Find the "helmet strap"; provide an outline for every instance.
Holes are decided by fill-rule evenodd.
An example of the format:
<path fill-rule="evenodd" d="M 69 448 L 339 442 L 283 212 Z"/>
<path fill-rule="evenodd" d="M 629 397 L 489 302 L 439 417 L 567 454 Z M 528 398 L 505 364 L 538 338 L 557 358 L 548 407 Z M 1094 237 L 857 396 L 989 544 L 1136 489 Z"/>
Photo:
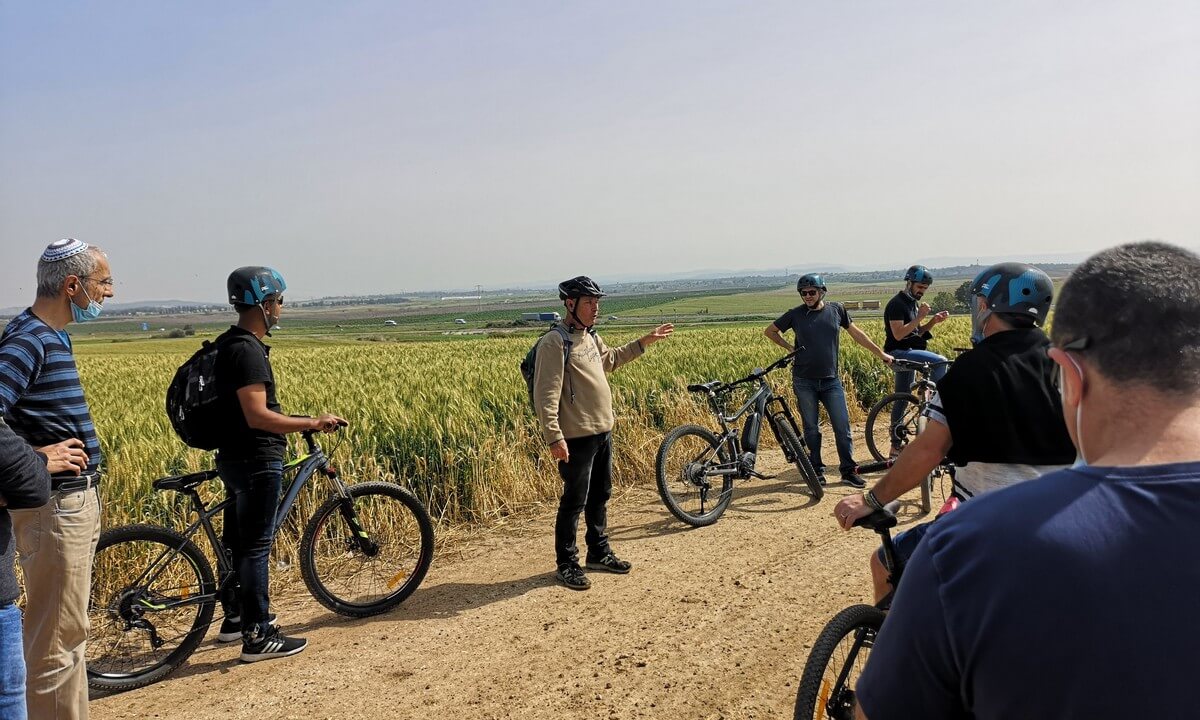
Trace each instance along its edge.
<path fill-rule="evenodd" d="M 593 326 L 585 325 L 576 313 L 575 308 L 577 308 L 580 300 L 582 296 L 576 296 L 578 297 L 568 299 L 575 299 L 574 307 L 568 309 L 568 317 L 575 319 L 571 326 L 576 326 L 580 327 L 586 331 L 590 331 Z"/>

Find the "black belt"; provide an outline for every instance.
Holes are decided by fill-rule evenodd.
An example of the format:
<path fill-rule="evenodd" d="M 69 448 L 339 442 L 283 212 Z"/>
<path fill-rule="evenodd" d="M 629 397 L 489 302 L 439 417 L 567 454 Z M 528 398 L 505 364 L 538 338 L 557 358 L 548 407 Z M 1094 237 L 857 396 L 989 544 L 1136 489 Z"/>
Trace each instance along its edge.
<path fill-rule="evenodd" d="M 55 492 L 74 492 L 87 490 L 100 485 L 100 473 L 96 472 L 92 472 L 83 474 L 79 476 L 71 476 L 51 477 L 51 490 Z"/>

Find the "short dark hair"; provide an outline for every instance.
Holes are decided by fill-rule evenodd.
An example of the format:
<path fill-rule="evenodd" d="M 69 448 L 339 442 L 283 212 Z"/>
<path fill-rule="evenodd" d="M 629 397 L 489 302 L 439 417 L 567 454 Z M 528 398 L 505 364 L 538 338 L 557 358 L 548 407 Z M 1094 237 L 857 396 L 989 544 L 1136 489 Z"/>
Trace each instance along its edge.
<path fill-rule="evenodd" d="M 1123 245 L 1100 252 L 1084 261 L 1070 275 L 1061 290 L 1052 323 L 1051 337 L 1058 347 L 1074 342 L 1083 344 L 1082 353 L 1103 375 L 1116 382 L 1145 385 L 1164 392 L 1194 394 L 1200 392 L 1200 255 L 1163 242 L 1147 241 Z"/>

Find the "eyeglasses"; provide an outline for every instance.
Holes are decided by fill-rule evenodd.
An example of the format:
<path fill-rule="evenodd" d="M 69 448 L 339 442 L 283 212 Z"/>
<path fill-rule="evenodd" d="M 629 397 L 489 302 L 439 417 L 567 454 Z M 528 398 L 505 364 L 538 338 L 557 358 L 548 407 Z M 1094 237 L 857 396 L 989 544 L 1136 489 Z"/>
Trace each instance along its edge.
<path fill-rule="evenodd" d="M 102 287 L 111 289 L 115 284 L 114 280 L 110 277 L 103 279 L 96 279 L 85 275 L 83 276 L 78 276 L 80 280 L 91 280 Z"/>
<path fill-rule="evenodd" d="M 278 295 L 273 298 L 274 303 L 280 306 L 284 305 L 284 299 L 283 295 Z"/>
<path fill-rule="evenodd" d="M 819 290 L 815 289 L 806 289 L 800 291 L 801 297 L 810 297 L 819 295 Z"/>
<path fill-rule="evenodd" d="M 1091 344 L 1091 340 L 1088 336 L 1083 336 L 1059 346 L 1059 349 L 1065 352 L 1080 352 L 1088 348 Z M 1055 370 L 1052 378 L 1052 382 L 1055 389 L 1061 391 L 1062 387 L 1063 369 L 1062 365 L 1056 363 Z"/>

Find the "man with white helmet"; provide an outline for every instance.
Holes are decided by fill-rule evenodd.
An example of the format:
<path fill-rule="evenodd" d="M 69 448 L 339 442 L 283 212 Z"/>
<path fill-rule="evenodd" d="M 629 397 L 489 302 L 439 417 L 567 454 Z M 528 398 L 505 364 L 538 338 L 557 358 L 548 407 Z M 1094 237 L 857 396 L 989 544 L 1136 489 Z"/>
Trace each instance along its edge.
<path fill-rule="evenodd" d="M 9 511 L 27 597 L 23 639 L 27 669 L 26 700 L 30 718 L 88 718 L 85 654 L 93 556 L 100 530 L 101 447 L 75 363 L 68 325 L 98 318 L 106 299 L 113 296 L 114 282 L 106 255 L 98 248 L 76 239 L 64 239 L 47 246 L 37 265 L 37 296 L 32 306 L 11 320 L 0 339 L 0 414 L 17 434 L 52 460 L 64 461 L 52 477 L 50 501 L 38 508 Z"/>

